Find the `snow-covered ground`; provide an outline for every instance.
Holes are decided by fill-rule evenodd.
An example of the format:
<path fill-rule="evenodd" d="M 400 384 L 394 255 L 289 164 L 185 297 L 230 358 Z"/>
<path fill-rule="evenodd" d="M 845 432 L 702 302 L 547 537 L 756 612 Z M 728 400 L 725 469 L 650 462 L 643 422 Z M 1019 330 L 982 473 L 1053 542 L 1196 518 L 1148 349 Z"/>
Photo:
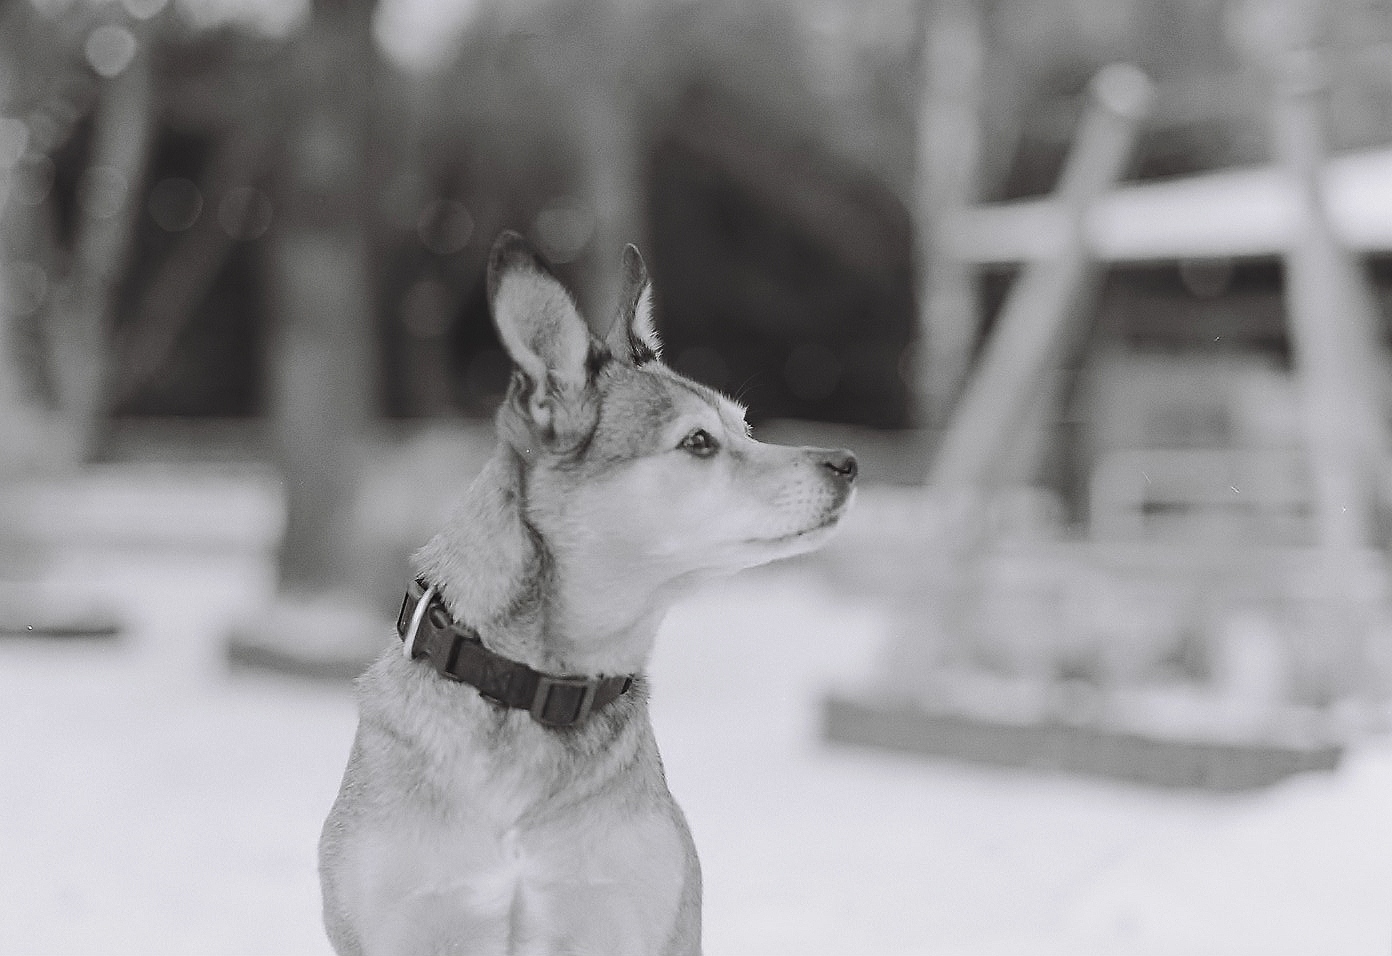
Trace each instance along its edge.
<path fill-rule="evenodd" d="M 825 593 L 815 581 L 789 569 L 755 573 L 699 595 L 671 614 L 654 663 L 655 717 L 671 785 L 690 818 L 704 864 L 706 952 L 713 954 L 1228 953 L 1380 954 L 1392 951 L 1392 746 L 1379 742 L 1351 755 L 1340 771 L 1241 796 L 1161 792 L 1115 783 L 944 763 L 827 746 L 817 735 L 819 695 L 829 687 L 855 684 L 873 668 L 882 623 L 873 608 Z M 229 621 L 269 595 L 273 580 L 264 562 L 242 556 L 146 552 L 73 559 L 62 573 L 111 595 L 133 624 L 123 639 L 101 644 L 0 638 L 0 953 L 324 953 L 314 852 L 319 826 L 336 790 L 356 719 L 349 687 L 225 668 L 222 643 Z"/>

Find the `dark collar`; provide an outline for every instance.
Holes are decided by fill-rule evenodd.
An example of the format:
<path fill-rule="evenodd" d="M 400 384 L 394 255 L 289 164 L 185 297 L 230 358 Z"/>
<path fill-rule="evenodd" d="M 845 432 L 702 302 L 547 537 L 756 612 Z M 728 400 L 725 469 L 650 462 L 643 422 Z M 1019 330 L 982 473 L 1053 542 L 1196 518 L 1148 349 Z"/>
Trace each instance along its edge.
<path fill-rule="evenodd" d="M 574 727 L 628 691 L 634 682 L 631 674 L 607 677 L 557 676 L 541 673 L 522 663 L 504 657 L 484 647 L 477 632 L 453 620 L 436 590 L 418 578 L 409 585 L 396 625 L 407 659 L 427 659 L 442 676 L 475 687 L 484 698 L 507 707 L 527 710 L 536 721 L 548 727 Z"/>

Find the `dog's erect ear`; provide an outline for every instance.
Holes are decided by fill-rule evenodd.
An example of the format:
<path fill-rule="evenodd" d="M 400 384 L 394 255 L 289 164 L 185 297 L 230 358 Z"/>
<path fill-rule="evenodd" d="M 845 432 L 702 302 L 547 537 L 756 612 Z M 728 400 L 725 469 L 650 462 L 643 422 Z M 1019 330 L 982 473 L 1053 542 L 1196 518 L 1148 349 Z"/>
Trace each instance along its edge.
<path fill-rule="evenodd" d="M 571 296 L 519 234 L 505 231 L 494 244 L 488 264 L 487 286 L 493 319 L 501 342 L 526 382 L 524 392 L 525 410 L 542 433 L 560 434 L 582 424 L 574 419 L 584 403 L 593 353 L 597 347 Z"/>
<path fill-rule="evenodd" d="M 606 337 L 606 343 L 611 353 L 617 358 L 635 365 L 642 365 L 660 357 L 661 343 L 653 324 L 653 291 L 644 262 L 636 247 L 630 244 L 624 249 L 622 265 L 622 284 L 619 303 L 619 312 Z"/>

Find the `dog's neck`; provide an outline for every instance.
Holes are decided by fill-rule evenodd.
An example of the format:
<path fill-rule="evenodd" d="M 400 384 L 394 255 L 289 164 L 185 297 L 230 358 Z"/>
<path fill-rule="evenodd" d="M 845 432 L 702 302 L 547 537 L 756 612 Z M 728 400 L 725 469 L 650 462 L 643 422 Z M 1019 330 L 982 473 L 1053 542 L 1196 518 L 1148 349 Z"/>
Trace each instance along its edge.
<path fill-rule="evenodd" d="M 619 589 L 586 579 L 586 568 L 571 565 L 551 550 L 538 532 L 528 523 L 525 512 L 524 463 L 515 450 L 503 442 L 478 476 L 445 526 L 414 557 L 419 576 L 437 586 L 454 619 L 475 629 L 490 650 L 545 672 L 588 675 L 634 673 L 645 669 L 657 628 L 670 602 L 660 590 L 647 594 L 631 586 Z"/>

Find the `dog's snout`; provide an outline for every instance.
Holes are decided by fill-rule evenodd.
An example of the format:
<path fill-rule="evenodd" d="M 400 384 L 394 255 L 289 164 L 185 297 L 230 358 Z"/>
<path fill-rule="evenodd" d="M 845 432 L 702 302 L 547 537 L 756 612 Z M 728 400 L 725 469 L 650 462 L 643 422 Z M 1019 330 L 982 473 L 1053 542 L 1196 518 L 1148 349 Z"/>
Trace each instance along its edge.
<path fill-rule="evenodd" d="M 854 481 L 858 473 L 858 463 L 853 453 L 845 450 L 841 450 L 827 453 L 823 459 L 822 463 L 833 475 L 849 484 Z"/>

